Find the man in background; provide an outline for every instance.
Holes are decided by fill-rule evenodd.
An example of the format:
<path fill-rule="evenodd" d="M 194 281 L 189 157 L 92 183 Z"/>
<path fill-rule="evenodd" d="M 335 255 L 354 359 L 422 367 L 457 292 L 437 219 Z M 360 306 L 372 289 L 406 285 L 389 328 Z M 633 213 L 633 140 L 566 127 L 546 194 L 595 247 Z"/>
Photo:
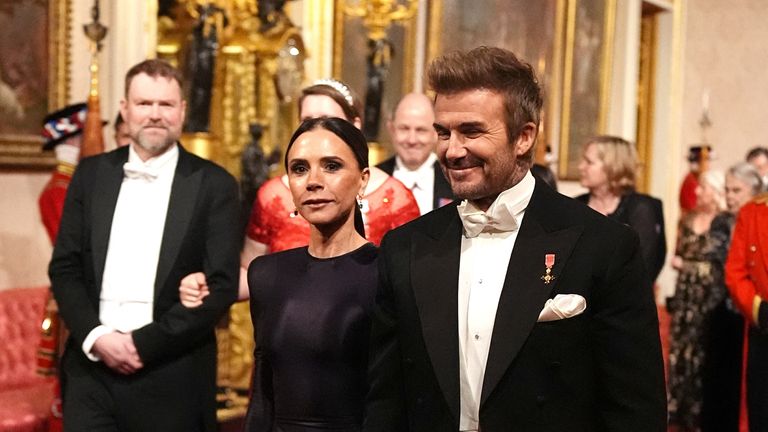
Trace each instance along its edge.
<path fill-rule="evenodd" d="M 70 332 L 61 364 L 65 431 L 215 431 L 216 353 L 215 325 L 236 298 L 238 278 L 240 234 L 237 229 L 238 207 L 236 181 L 223 169 L 184 150 L 178 143 L 187 105 L 181 95 L 182 84 L 180 72 L 162 60 L 148 60 L 131 67 L 125 78 L 125 98 L 121 103 L 121 113 L 131 134 L 131 145 L 81 160 L 70 185 L 49 271 L 53 292 L 63 319 Z M 209 293 L 200 307 L 189 310 L 179 303 L 178 286 L 183 275 L 198 271 L 206 274 Z"/>
<path fill-rule="evenodd" d="M 744 364 L 746 379 L 746 398 L 742 403 L 746 402 L 746 413 L 742 410 L 741 426 L 748 425 L 750 431 L 768 431 L 768 356 L 768 222 L 768 191 L 756 196 L 739 211 L 733 231 L 731 244 L 725 266 L 725 281 L 735 305 L 739 308 L 749 325 L 745 330 L 746 341 L 744 341 L 746 358 Z"/>
<path fill-rule="evenodd" d="M 131 138 L 128 126 L 124 121 L 122 116 L 119 111 L 115 119 L 114 128 L 114 140 L 117 147 L 121 147 L 129 145 L 131 141 Z"/>
<path fill-rule="evenodd" d="M 434 115 L 432 103 L 427 96 L 419 93 L 410 93 L 400 101 L 392 118 L 387 125 L 396 155 L 380 163 L 378 167 L 400 181 L 411 190 L 417 202 L 422 215 L 451 202 L 453 198 L 453 194 L 434 153 L 437 140 L 433 125 Z"/>
<path fill-rule="evenodd" d="M 768 148 L 764 147 L 755 147 L 748 152 L 746 159 L 747 162 L 754 166 L 761 178 L 763 183 L 763 188 L 764 190 L 768 189 Z"/>

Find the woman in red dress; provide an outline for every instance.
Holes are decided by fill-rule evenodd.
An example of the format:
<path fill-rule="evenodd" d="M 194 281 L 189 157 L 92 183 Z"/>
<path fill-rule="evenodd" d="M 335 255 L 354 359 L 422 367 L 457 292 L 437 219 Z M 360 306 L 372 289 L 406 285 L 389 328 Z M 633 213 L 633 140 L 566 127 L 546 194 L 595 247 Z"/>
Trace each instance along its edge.
<path fill-rule="evenodd" d="M 286 175 L 267 181 L 258 191 L 246 233 L 246 240 L 241 262 L 246 265 L 256 256 L 306 245 L 309 238 L 309 224 L 300 216 L 294 214 L 295 210 L 287 183 Z M 378 245 L 386 232 L 419 216 L 418 206 L 412 194 L 402 183 L 377 168 L 372 167 L 370 182 L 362 201 L 362 211 L 368 240 Z M 334 117 L 345 118 L 359 128 L 361 123 L 359 99 L 355 97 L 348 87 L 339 81 L 324 79 L 304 89 L 299 100 L 301 120 L 319 117 Z"/>
<path fill-rule="evenodd" d="M 247 228 L 241 259 L 241 269 L 239 301 L 249 297 L 246 271 L 251 261 L 258 256 L 308 245 L 310 230 L 309 223 L 296 212 L 288 185 L 287 174 L 268 180 L 259 188 Z M 378 246 L 386 232 L 420 216 L 418 205 L 410 190 L 397 180 L 376 167 L 370 166 L 370 181 L 361 202 L 367 240 Z M 321 117 L 336 117 L 345 119 L 360 129 L 362 122 L 360 100 L 347 85 L 332 79 L 322 79 L 303 89 L 299 101 L 300 121 Z M 205 293 L 205 282 L 202 274 L 192 274 L 183 279 L 180 289 L 182 293 L 201 300 Z"/>

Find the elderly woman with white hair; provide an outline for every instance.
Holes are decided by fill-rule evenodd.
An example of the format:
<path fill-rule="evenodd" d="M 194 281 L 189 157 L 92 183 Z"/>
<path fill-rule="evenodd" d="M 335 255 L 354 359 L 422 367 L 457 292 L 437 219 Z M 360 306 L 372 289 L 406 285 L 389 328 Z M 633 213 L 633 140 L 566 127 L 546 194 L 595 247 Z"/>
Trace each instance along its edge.
<path fill-rule="evenodd" d="M 702 429 L 716 431 L 737 431 L 739 426 L 742 368 L 742 356 L 744 336 L 744 319 L 732 302 L 725 284 L 724 268 L 731 241 L 731 236 L 737 215 L 742 206 L 748 202 L 762 190 L 763 186 L 759 172 L 749 163 L 741 162 L 728 169 L 725 179 L 725 197 L 727 208 L 713 219 L 710 230 L 710 247 L 707 255 L 710 262 L 714 281 L 708 299 L 708 304 L 714 306 L 709 317 L 705 334 L 706 339 L 704 350 Z"/>
<path fill-rule="evenodd" d="M 682 219 L 679 227 L 676 253 L 671 265 L 679 272 L 674 295 L 666 301 L 671 316 L 669 360 L 668 399 L 669 421 L 673 431 L 699 431 L 701 427 L 702 397 L 702 369 L 705 353 L 703 348 L 708 319 L 717 301 L 713 297 L 715 274 L 707 254 L 711 249 L 710 227 L 715 217 L 726 208 L 725 191 L 725 177 L 721 171 L 706 171 L 700 175 L 699 184 L 696 190 L 697 206 Z"/>

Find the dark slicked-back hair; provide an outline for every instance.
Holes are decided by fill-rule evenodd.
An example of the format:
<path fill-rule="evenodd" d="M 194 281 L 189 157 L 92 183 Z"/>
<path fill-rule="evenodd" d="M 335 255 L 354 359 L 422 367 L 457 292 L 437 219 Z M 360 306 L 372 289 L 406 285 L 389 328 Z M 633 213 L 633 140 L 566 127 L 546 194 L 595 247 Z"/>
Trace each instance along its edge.
<path fill-rule="evenodd" d="M 528 122 L 534 123 L 538 129 L 543 101 L 542 94 L 534 71 L 531 65 L 522 61 L 512 52 L 501 48 L 481 46 L 468 51 L 453 51 L 435 59 L 430 65 L 427 73 L 430 88 L 437 94 L 451 94 L 478 89 L 491 90 L 503 96 L 506 119 L 507 134 L 511 145 L 518 137 L 524 124 Z M 531 146 L 531 150 L 520 158 L 531 164 L 535 146 Z"/>
<path fill-rule="evenodd" d="M 288 155 L 294 143 L 300 136 L 306 132 L 318 129 L 323 129 L 329 131 L 337 136 L 350 147 L 361 171 L 369 166 L 368 158 L 369 150 L 366 139 L 361 130 L 360 130 L 347 120 L 335 117 L 321 117 L 306 120 L 302 122 L 291 138 L 285 151 L 284 164 L 287 173 L 288 170 Z M 362 237 L 366 237 L 364 222 L 360 208 L 355 206 L 354 211 L 355 215 L 354 220 L 355 229 Z"/>
<path fill-rule="evenodd" d="M 163 60 L 157 59 L 149 59 L 133 66 L 127 73 L 125 79 L 125 97 L 127 97 L 131 82 L 135 76 L 143 73 L 153 78 L 160 77 L 175 80 L 178 84 L 180 88 L 183 88 L 183 78 L 181 72 L 169 63 Z"/>
<path fill-rule="evenodd" d="M 746 160 L 749 161 L 757 157 L 762 156 L 768 157 L 768 148 L 764 147 L 755 147 L 751 149 L 750 149 L 746 156 Z"/>

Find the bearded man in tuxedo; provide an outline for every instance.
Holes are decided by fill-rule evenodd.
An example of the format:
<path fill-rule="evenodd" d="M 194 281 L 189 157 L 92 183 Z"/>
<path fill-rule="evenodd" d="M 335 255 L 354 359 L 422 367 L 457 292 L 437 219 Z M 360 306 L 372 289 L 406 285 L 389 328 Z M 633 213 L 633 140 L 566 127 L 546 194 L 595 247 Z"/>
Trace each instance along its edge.
<path fill-rule="evenodd" d="M 121 112 L 131 135 L 130 145 L 80 161 L 67 194 L 60 228 L 49 269 L 53 292 L 63 319 L 70 332 L 62 362 L 64 431 L 215 431 L 216 349 L 214 326 L 237 296 L 240 235 L 237 226 L 238 215 L 237 186 L 233 177 L 214 164 L 186 152 L 178 142 L 185 114 L 180 73 L 162 60 L 146 60 L 127 71 Z M 178 289 L 182 276 L 194 272 L 205 272 L 210 292 L 201 306 L 190 310 L 180 303 Z"/>
<path fill-rule="evenodd" d="M 435 96 L 435 128 L 438 136 L 437 155 L 458 200 L 388 233 L 382 243 L 379 258 L 379 289 L 373 321 L 370 361 L 370 383 L 364 431 L 652 431 L 666 431 L 666 399 L 656 308 L 635 232 L 550 189 L 530 174 L 542 103 L 541 93 L 533 69 L 510 52 L 499 48 L 480 47 L 467 52 L 453 52 L 434 60 L 427 75 Z"/>

